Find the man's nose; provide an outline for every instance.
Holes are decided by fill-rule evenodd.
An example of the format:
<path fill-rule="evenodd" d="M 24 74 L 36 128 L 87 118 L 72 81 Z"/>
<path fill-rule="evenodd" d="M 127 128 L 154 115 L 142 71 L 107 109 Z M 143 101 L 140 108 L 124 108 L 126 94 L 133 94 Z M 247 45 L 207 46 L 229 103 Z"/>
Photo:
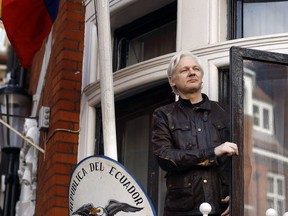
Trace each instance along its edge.
<path fill-rule="evenodd" d="M 189 73 L 188 74 L 189 76 L 194 75 L 195 75 L 195 71 L 191 66 L 189 69 Z"/>

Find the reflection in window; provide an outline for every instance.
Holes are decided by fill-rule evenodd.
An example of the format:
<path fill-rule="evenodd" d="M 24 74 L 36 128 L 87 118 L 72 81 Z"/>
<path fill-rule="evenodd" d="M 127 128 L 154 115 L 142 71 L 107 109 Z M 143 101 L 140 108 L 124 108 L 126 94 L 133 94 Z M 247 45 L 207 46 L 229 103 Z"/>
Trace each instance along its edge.
<path fill-rule="evenodd" d="M 254 129 L 267 133 L 272 134 L 273 132 L 273 106 L 270 104 L 264 101 L 256 100 L 258 99 L 253 99 L 253 123 Z"/>
<path fill-rule="evenodd" d="M 259 121 L 260 123 L 259 116 L 259 107 L 257 105 L 253 105 L 253 121 L 255 126 L 260 126 L 260 124 Z"/>
<path fill-rule="evenodd" d="M 283 214 L 285 211 L 285 201 L 284 190 L 285 192 L 284 184 L 285 178 L 283 175 L 272 173 L 268 173 L 267 180 L 268 187 L 267 194 L 267 207 L 269 208 L 273 208 L 277 210 L 278 214 Z"/>
<path fill-rule="evenodd" d="M 269 110 L 264 108 L 263 111 L 263 125 L 264 129 L 265 129 L 269 130 L 270 126 L 268 125 L 270 125 L 269 118 L 270 120 L 269 115 Z"/>
<path fill-rule="evenodd" d="M 244 139 L 243 143 L 244 147 L 244 194 L 245 212 L 244 216 L 252 216 L 265 215 L 265 211 L 269 208 L 277 209 L 278 215 L 282 215 L 287 209 L 288 204 L 286 197 L 285 185 L 288 185 L 286 173 L 288 165 L 288 114 L 287 110 L 288 104 L 288 66 L 267 62 L 252 60 L 244 60 L 245 98 L 244 105 L 250 108 L 251 112 L 246 112 L 244 118 Z"/>
<path fill-rule="evenodd" d="M 267 182 L 268 190 L 267 188 L 268 193 L 273 193 L 273 178 L 269 177 L 268 178 Z"/>
<path fill-rule="evenodd" d="M 280 195 L 284 195 L 284 189 L 283 191 L 284 187 L 283 182 L 285 182 L 281 179 L 277 179 L 277 183 L 278 187 L 277 193 Z"/>

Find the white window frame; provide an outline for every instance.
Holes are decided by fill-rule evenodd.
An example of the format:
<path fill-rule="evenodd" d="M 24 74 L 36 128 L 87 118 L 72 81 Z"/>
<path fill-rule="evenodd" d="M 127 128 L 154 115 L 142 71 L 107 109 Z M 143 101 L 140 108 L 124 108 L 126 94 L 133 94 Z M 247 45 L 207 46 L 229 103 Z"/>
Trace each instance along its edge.
<path fill-rule="evenodd" d="M 253 128 L 256 130 L 266 133 L 271 134 L 269 135 L 273 134 L 274 130 L 274 124 L 273 126 L 274 119 L 273 112 L 273 108 L 272 104 L 266 103 L 266 102 L 255 99 L 254 98 L 252 103 L 254 108 L 254 106 L 257 106 L 259 109 L 259 115 L 257 116 L 259 120 L 259 126 L 255 125 L 253 121 Z M 269 124 L 269 129 L 265 128 L 264 125 L 264 119 L 263 115 L 264 109 L 268 110 L 269 116 L 269 120 L 268 118 Z M 254 112 L 254 110 L 252 111 Z M 254 113 L 252 114 L 254 115 Z"/>
<path fill-rule="evenodd" d="M 270 178 L 272 179 L 273 183 L 273 192 L 269 192 L 268 187 L 268 185 L 267 186 L 267 202 L 269 198 L 270 199 L 273 200 L 273 206 L 266 206 L 269 208 L 273 207 L 277 212 L 283 214 L 285 211 L 286 206 L 285 205 L 285 176 L 280 174 L 269 172 L 268 171 L 267 178 L 267 184 L 268 184 L 268 180 Z M 283 188 L 282 189 L 283 193 L 282 195 L 278 194 L 278 183 L 279 179 L 282 183 Z M 281 202 L 283 205 L 283 209 L 278 209 L 278 202 Z"/>

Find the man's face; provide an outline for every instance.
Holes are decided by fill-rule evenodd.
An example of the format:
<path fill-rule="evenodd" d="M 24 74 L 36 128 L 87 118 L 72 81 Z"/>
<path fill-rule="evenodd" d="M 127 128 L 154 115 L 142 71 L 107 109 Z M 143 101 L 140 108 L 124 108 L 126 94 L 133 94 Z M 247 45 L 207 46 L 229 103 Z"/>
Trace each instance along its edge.
<path fill-rule="evenodd" d="M 174 86 L 176 87 L 178 91 L 180 96 L 184 96 L 190 94 L 197 93 L 201 93 L 202 79 L 203 75 L 200 69 L 200 67 L 191 56 L 183 56 L 180 60 L 173 75 L 169 78 L 170 85 Z"/>

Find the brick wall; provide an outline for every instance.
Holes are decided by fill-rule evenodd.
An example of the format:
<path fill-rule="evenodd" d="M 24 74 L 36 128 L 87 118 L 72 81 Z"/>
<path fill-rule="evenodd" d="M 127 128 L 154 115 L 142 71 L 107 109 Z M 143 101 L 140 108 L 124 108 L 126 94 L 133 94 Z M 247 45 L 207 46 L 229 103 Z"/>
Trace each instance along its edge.
<path fill-rule="evenodd" d="M 68 190 L 70 175 L 77 161 L 77 153 L 79 122 L 80 103 L 81 93 L 82 64 L 84 40 L 84 7 L 81 0 L 61 0 L 58 16 L 53 28 L 52 50 L 38 109 L 42 106 L 47 106 L 51 108 L 50 125 L 48 132 L 41 132 L 40 145 L 44 149 L 46 141 L 46 155 L 39 152 L 38 173 L 38 182 L 36 208 L 36 216 L 51 216 L 68 215 Z M 44 51 L 44 45 L 41 50 L 35 56 L 29 77 L 30 81 L 29 86 L 30 91 L 35 95 L 38 82 Z"/>

